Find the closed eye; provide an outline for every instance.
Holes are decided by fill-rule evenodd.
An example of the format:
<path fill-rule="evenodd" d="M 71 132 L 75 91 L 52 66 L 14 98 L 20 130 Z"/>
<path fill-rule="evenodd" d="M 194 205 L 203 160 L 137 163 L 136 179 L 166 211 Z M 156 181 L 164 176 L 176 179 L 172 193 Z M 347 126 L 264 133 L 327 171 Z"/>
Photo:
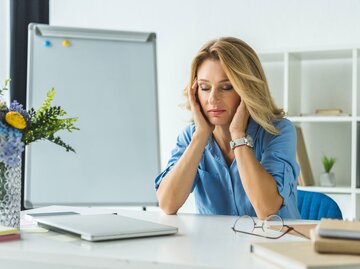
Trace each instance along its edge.
<path fill-rule="evenodd" d="M 220 88 L 223 90 L 232 90 L 233 89 L 232 85 L 224 85 Z"/>
<path fill-rule="evenodd" d="M 200 84 L 199 87 L 202 91 L 207 91 L 211 89 L 212 88 L 204 84 Z"/>

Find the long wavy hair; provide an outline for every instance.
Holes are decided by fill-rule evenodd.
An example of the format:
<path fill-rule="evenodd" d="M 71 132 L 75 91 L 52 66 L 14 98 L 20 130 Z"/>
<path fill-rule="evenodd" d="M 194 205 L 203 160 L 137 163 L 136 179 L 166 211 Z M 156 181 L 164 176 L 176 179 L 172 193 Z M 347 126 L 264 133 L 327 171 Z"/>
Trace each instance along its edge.
<path fill-rule="evenodd" d="M 268 132 L 272 134 L 279 134 L 278 130 L 274 125 L 274 121 L 285 116 L 284 110 L 278 107 L 275 103 L 271 95 L 264 71 L 257 55 L 253 49 L 248 44 L 241 40 L 233 37 L 223 37 L 209 42 L 202 47 L 192 62 L 189 85 L 184 89 L 184 95 L 187 96 L 188 87 L 193 84 L 200 66 L 205 60 L 219 60 L 228 78 L 234 89 L 239 95 L 244 102 L 248 110 L 251 117 Z M 186 106 L 189 110 L 189 101 L 187 101 Z"/>

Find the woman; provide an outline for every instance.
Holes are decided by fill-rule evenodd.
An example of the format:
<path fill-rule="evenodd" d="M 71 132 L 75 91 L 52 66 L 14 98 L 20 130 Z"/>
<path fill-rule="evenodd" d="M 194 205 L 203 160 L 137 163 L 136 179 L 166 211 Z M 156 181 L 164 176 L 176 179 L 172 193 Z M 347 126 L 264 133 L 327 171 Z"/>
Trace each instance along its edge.
<path fill-rule="evenodd" d="M 155 180 L 159 205 L 166 214 L 175 214 L 194 190 L 197 209 L 200 214 L 249 215 L 264 219 L 268 216 L 276 214 L 286 218 L 300 218 L 297 206 L 297 197 L 296 186 L 299 170 L 296 160 L 296 137 L 295 130 L 291 122 L 284 118 L 284 111 L 276 106 L 271 96 L 262 66 L 254 50 L 244 42 L 236 38 L 228 37 L 211 41 L 202 48 L 192 62 L 189 87 L 185 90 L 188 97 L 188 106 L 192 111 L 193 122 L 180 134 L 167 167 Z"/>

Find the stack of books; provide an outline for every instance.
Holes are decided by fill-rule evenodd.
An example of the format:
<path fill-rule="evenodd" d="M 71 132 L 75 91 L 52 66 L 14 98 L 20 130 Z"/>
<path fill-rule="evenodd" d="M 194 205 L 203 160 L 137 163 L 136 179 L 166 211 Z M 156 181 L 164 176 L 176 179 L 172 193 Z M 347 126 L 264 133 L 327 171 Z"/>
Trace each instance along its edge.
<path fill-rule="evenodd" d="M 326 253 L 326 254 L 315 252 L 310 241 L 289 241 L 287 242 L 265 242 L 253 243 L 251 246 L 251 252 L 258 257 L 281 268 L 288 269 L 323 269 L 327 268 L 332 269 L 337 268 L 342 269 L 347 268 L 349 269 L 360 268 L 360 256 L 358 255 Z"/>
<path fill-rule="evenodd" d="M 319 253 L 330 253 L 353 254 L 360 254 L 360 221 L 348 221 L 332 219 L 322 219 L 319 225 L 316 229 L 311 232 L 311 237 L 314 247 L 315 251 Z"/>
<path fill-rule="evenodd" d="M 5 241 L 17 240 L 20 239 L 20 232 L 19 230 L 15 228 L 2 226 L 0 224 L 0 242 Z"/>
<path fill-rule="evenodd" d="M 282 268 L 302 269 L 347 268 L 360 268 L 360 221 L 349 221 L 329 219 L 322 219 L 317 227 L 310 231 L 311 237 L 311 241 L 290 241 L 286 242 L 277 241 L 260 243 L 252 243 L 250 251 L 257 256 L 265 260 Z"/>

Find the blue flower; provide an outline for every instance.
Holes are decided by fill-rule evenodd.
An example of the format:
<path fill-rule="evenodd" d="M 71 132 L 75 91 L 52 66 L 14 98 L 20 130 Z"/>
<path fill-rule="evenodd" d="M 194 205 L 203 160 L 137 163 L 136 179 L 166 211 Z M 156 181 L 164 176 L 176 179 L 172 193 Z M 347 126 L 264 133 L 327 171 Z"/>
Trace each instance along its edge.
<path fill-rule="evenodd" d="M 21 154 L 24 150 L 24 144 L 22 141 L 22 133 L 17 129 L 11 127 L 7 125 L 0 121 L 0 162 L 4 162 L 5 166 L 12 167 L 16 166 L 20 160 L 19 156 L 21 156 Z"/>

